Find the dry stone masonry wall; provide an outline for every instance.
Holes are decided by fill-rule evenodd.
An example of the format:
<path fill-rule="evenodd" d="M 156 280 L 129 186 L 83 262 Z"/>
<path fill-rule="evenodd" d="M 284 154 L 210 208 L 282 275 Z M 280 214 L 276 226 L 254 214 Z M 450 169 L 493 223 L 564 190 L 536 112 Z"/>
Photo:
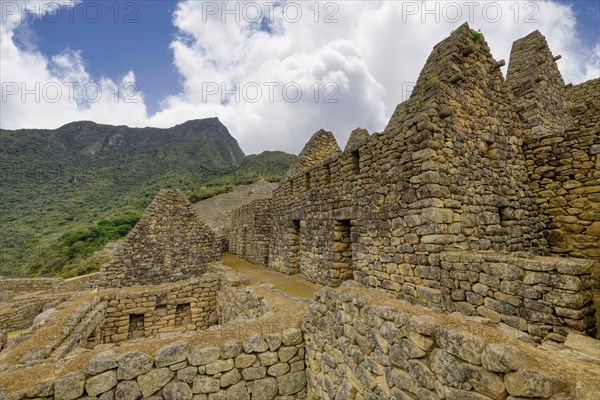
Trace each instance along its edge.
<path fill-rule="evenodd" d="M 214 234 L 198 217 L 192 209 L 190 203 L 179 190 L 164 190 L 159 193 L 136 225 L 116 252 L 112 262 L 102 267 L 100 286 L 105 287 L 118 287 L 140 285 L 149 285 L 186 279 L 200 275 L 205 272 L 208 262 L 220 258 L 220 245 Z"/>
<path fill-rule="evenodd" d="M 531 187 L 543 212 L 540 219 L 546 224 L 545 235 L 550 245 L 550 251 L 557 254 L 592 258 L 600 261 L 600 130 L 598 120 L 600 109 L 597 92 L 600 93 L 600 78 L 570 89 L 574 115 L 578 124 L 562 133 L 531 137 L 526 143 L 525 151 L 528 159 L 528 166 L 532 183 Z"/>
<path fill-rule="evenodd" d="M 455 400 L 528 399 L 595 399 L 600 387 L 597 365 L 552 355 L 527 344 L 500 334 L 491 326 L 484 325 L 479 322 L 466 321 L 464 317 L 436 314 L 389 299 L 372 289 L 348 287 L 335 290 L 325 289 L 317 294 L 318 305 L 311 308 L 304 326 L 307 358 L 308 396 L 312 399 L 437 399 Z"/>
<path fill-rule="evenodd" d="M 466 315 L 479 315 L 497 323 L 501 322 L 526 333 L 538 341 L 544 338 L 551 338 L 562 343 L 571 329 L 595 336 L 596 331 L 592 298 L 592 261 L 579 259 L 559 259 L 548 257 L 518 257 L 513 255 L 488 253 L 466 253 L 440 253 L 439 268 L 429 268 L 416 273 L 427 279 L 440 277 L 442 303 L 449 300 L 451 304 L 444 304 L 446 311 L 457 310 Z"/>
<path fill-rule="evenodd" d="M 256 200 L 240 208 L 234 210 L 231 217 L 234 222 L 231 232 L 228 232 L 229 238 L 229 250 L 248 260 L 256 265 L 264 266 L 268 266 L 268 256 L 271 228 L 270 220 L 271 200 L 266 198 L 265 200 Z"/>
<path fill-rule="evenodd" d="M 4 278 L 0 279 L 0 302 L 8 301 L 17 296 L 22 296 L 29 293 L 34 293 L 38 292 L 46 294 L 53 293 L 60 293 L 81 291 L 93 286 L 100 276 L 97 272 L 90 274 L 68 279 L 58 278 L 24 278 L 16 279 Z"/>
<path fill-rule="evenodd" d="M 268 400 L 279 399 L 283 400 L 306 399 L 306 380 L 304 358 L 304 343 L 302 333 L 299 329 L 290 329 L 264 337 L 258 334 L 253 335 L 244 342 L 230 341 L 221 346 L 202 345 L 191 348 L 184 342 L 173 343 L 160 348 L 153 357 L 145 352 L 131 352 L 118 356 L 112 352 L 101 353 L 92 358 L 83 370 L 49 381 L 39 383 L 27 390 L 25 398 L 64 400 L 85 399 L 135 399 L 142 398 L 173 400 L 233 399 L 238 400 L 263 399 Z"/>
<path fill-rule="evenodd" d="M 410 99 L 397 107 L 385 131 L 369 136 L 363 129 L 354 131 L 344 151 L 340 153 L 331 133 L 322 130 L 314 134 L 274 194 L 269 215 L 270 232 L 268 268 L 289 274 L 300 273 L 306 280 L 335 287 L 350 278 L 368 286 L 385 289 L 400 298 L 438 309 L 474 314 L 478 308 L 494 320 L 499 319 L 536 337 L 563 340 L 567 327 L 592 334 L 593 317 L 590 311 L 588 269 L 580 286 L 561 287 L 562 282 L 580 279 L 578 273 L 564 275 L 555 268 L 540 267 L 544 274 L 552 275 L 543 282 L 525 282 L 525 271 L 517 277 L 494 277 L 500 286 L 484 293 L 478 274 L 489 275 L 473 262 L 473 271 L 462 269 L 461 263 L 448 264 L 458 270 L 440 268 L 439 260 L 447 251 L 496 252 L 485 265 L 497 263 L 496 272 L 508 265 L 527 271 L 525 259 L 550 254 L 597 259 L 600 248 L 596 223 L 599 219 L 597 144 L 600 139 L 597 111 L 600 103 L 598 80 L 567 89 L 544 38 L 538 31 L 514 43 L 506 81 L 500 70 L 505 61 L 495 61 L 484 38 L 465 24 L 435 46 L 419 77 Z M 556 304 L 542 298 L 564 291 L 584 299 L 571 305 L 568 315 L 557 315 Z M 244 226 L 234 224 L 234 231 L 255 229 L 247 224 L 266 212 L 250 206 L 244 210 Z M 531 303 L 529 287 L 536 285 L 541 299 Z M 559 259 L 553 263 L 579 265 L 580 261 Z M 250 256 L 238 246 L 231 249 L 243 258 Z M 518 296 L 512 303 L 506 300 L 506 296 Z M 510 256 L 516 252 L 528 252 L 519 256 Z"/>
<path fill-rule="evenodd" d="M 169 332 L 178 332 L 193 331 L 208 328 L 211 315 L 216 315 L 217 300 L 216 295 L 221 283 L 219 275 L 213 274 L 205 274 L 200 278 L 196 278 L 183 282 L 177 286 L 169 285 L 165 287 L 146 287 L 137 291 L 129 291 L 121 293 L 110 293 L 102 296 L 102 300 L 108 303 L 99 338 L 87 339 L 95 343 L 117 343 L 128 339 L 150 337 Z"/>

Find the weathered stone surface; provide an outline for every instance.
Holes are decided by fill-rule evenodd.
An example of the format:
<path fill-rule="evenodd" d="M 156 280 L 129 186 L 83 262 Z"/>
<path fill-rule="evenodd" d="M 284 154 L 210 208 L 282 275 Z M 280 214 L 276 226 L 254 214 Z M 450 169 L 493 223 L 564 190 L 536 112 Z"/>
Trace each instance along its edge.
<path fill-rule="evenodd" d="M 266 367 L 254 367 L 246 368 L 242 370 L 242 376 L 245 381 L 250 381 L 263 378 L 266 376 Z"/>
<path fill-rule="evenodd" d="M 57 380 L 54 383 L 54 398 L 57 400 L 71 400 L 76 399 L 82 395 L 84 391 L 85 383 L 85 374 L 81 372 L 75 372 Z"/>
<path fill-rule="evenodd" d="M 235 367 L 234 366 L 234 360 L 230 359 L 226 360 L 218 360 L 213 362 L 206 365 L 206 373 L 209 375 L 214 375 L 221 372 L 225 372 L 230 370 Z"/>
<path fill-rule="evenodd" d="M 510 345 L 490 344 L 486 346 L 481 355 L 481 359 L 483 367 L 492 372 L 500 372 L 502 373 L 516 370 L 522 367 L 523 363 L 518 349 Z"/>
<path fill-rule="evenodd" d="M 155 393 L 163 387 L 175 376 L 174 372 L 167 368 L 157 368 L 159 369 L 154 369 L 147 373 L 143 375 L 137 377 L 138 384 L 143 396 L 148 397 Z"/>
<path fill-rule="evenodd" d="M 54 391 L 54 382 L 50 381 L 46 381 L 35 385 L 28 389 L 26 394 L 28 398 L 44 397 L 48 397 L 53 395 Z"/>
<path fill-rule="evenodd" d="M 300 329 L 296 328 L 291 328 L 293 329 L 288 329 L 283 332 L 282 335 L 282 341 L 285 346 L 291 346 L 300 344 L 303 340 L 302 336 L 302 332 Z"/>
<path fill-rule="evenodd" d="M 221 375 L 220 381 L 221 387 L 228 387 L 237 383 L 241 380 L 241 375 L 238 371 L 237 369 L 233 369 Z"/>
<path fill-rule="evenodd" d="M 97 355 L 92 358 L 86 367 L 86 373 L 90 375 L 96 375 L 108 370 L 111 369 L 117 368 L 118 364 L 114 353 L 110 352 L 105 352 Z"/>
<path fill-rule="evenodd" d="M 117 375 L 115 370 L 109 370 L 98 375 L 88 378 L 85 385 L 85 390 L 89 396 L 97 396 L 103 393 L 108 391 L 117 385 Z"/>
<path fill-rule="evenodd" d="M 246 388 L 246 382 L 242 381 L 228 388 L 226 392 L 226 399 L 229 400 L 250 400 L 250 396 Z"/>
<path fill-rule="evenodd" d="M 167 384 L 164 388 L 162 392 L 163 396 L 165 400 L 192 400 L 193 394 L 191 388 L 186 383 L 173 381 Z"/>
<path fill-rule="evenodd" d="M 547 379 L 533 372 L 518 372 L 508 373 L 504 379 L 508 393 L 513 396 L 549 398 L 553 394 L 558 392 L 557 381 Z"/>
<path fill-rule="evenodd" d="M 132 380 L 126 380 L 124 381 L 120 381 L 117 385 L 115 393 L 115 399 L 130 400 L 136 400 L 142 397 L 142 394 L 136 381 Z"/>
<path fill-rule="evenodd" d="M 179 343 L 173 343 L 165 346 L 158 350 L 155 356 L 155 364 L 157 368 L 160 368 L 178 363 L 187 359 L 188 358 L 189 350 L 187 344 L 181 342 Z"/>
<path fill-rule="evenodd" d="M 260 334 L 254 333 L 243 343 L 243 348 L 246 353 L 254 353 L 252 352 L 261 353 L 266 351 L 270 347 Z"/>
<path fill-rule="evenodd" d="M 120 380 L 126 380 L 133 379 L 140 375 L 147 373 L 152 369 L 154 362 L 153 358 L 145 353 L 141 352 L 130 352 L 125 354 L 118 359 L 118 363 L 117 378 Z"/>
<path fill-rule="evenodd" d="M 188 356 L 188 360 L 190 364 L 195 366 L 200 365 L 205 365 L 216 361 L 220 358 L 221 354 L 221 348 L 212 346 L 210 347 L 199 347 L 192 350 Z"/>
<path fill-rule="evenodd" d="M 280 395 L 291 395 L 300 392 L 306 385 L 306 376 L 303 370 L 298 372 L 290 373 L 286 375 L 277 378 L 277 381 Z"/>
<path fill-rule="evenodd" d="M 218 392 L 220 388 L 220 380 L 216 379 L 205 376 L 197 376 L 194 380 L 192 390 L 194 394 L 213 393 Z"/>
<path fill-rule="evenodd" d="M 194 366 L 189 366 L 184 368 L 177 371 L 177 379 L 186 383 L 192 383 L 194 379 L 198 372 L 198 368 Z"/>
<path fill-rule="evenodd" d="M 241 354 L 235 358 L 235 367 L 238 368 L 247 368 L 253 365 L 256 360 L 257 360 L 257 356 L 252 354 Z"/>
<path fill-rule="evenodd" d="M 252 383 L 252 400 L 273 400 L 277 396 L 279 389 L 277 381 L 275 378 L 267 377 L 267 378 L 256 380 Z"/>

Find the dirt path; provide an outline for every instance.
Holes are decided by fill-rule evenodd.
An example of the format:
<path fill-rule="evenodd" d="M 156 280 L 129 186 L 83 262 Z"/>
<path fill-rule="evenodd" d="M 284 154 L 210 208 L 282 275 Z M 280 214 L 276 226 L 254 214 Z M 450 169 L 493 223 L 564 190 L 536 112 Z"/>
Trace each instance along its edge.
<path fill-rule="evenodd" d="M 222 255 L 221 262 L 238 272 L 247 276 L 250 280 L 250 284 L 255 284 L 261 282 L 268 282 L 274 284 L 276 288 L 292 296 L 307 298 L 312 298 L 314 294 L 323 287 L 304 280 L 298 275 L 287 275 L 274 271 L 259 267 L 233 254 L 226 253 Z"/>

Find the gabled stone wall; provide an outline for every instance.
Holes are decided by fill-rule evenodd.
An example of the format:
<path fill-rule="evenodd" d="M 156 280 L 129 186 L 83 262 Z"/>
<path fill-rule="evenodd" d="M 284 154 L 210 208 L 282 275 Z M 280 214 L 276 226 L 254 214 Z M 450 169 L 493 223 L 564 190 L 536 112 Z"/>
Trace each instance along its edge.
<path fill-rule="evenodd" d="M 288 274 L 300 273 L 306 280 L 334 287 L 351 278 L 370 287 L 382 288 L 406 300 L 444 310 L 473 314 L 476 307 L 457 293 L 462 288 L 445 285 L 441 275 L 429 276 L 438 266 L 440 253 L 455 251 L 494 251 L 520 265 L 520 258 L 551 253 L 596 259 L 600 244 L 596 233 L 598 180 L 598 94 L 596 80 L 566 90 L 552 54 L 538 31 L 514 43 L 508 77 L 505 81 L 500 70 L 505 63 L 494 59 L 482 35 L 464 24 L 435 46 L 419 77 L 410 99 L 398 106 L 384 131 L 370 136 L 357 129 L 343 152 L 337 152 L 330 133 L 318 131 L 300 154 L 311 154 L 310 162 L 295 164 L 273 194 L 270 213 L 271 237 L 267 267 Z M 566 321 L 571 317 L 554 314 L 552 303 L 538 309 L 551 316 L 542 321 L 528 311 L 518 311 L 512 325 L 539 338 L 569 327 L 593 334 L 588 299 L 590 282 L 587 278 L 584 285 L 571 289 L 587 299 L 576 306 L 577 324 Z M 315 151 L 325 137 L 327 151 Z M 510 257 L 513 252 L 528 252 L 528 256 Z M 488 303 L 499 301 L 492 290 Z M 546 290 L 560 292 L 563 288 L 551 286 Z M 498 269 L 506 264 L 498 260 Z M 552 278 L 561 281 L 560 273 Z M 575 260 L 559 261 L 575 264 Z"/>
<path fill-rule="evenodd" d="M 477 39 L 464 24 L 448 38 L 435 47 L 422 72 L 410 99 L 398 107 L 383 133 L 375 134 L 340 154 L 335 154 L 304 170 L 294 169 L 275 192 L 273 199 L 272 236 L 269 263 L 270 268 L 289 273 L 301 272 L 305 278 L 334 286 L 353 276 L 362 283 L 399 292 L 399 283 L 393 277 L 401 274 L 400 265 L 428 265 L 427 255 L 447 249 L 512 251 L 543 250 L 545 246 L 537 216 L 537 208 L 531 197 L 519 134 L 521 129 L 520 120 L 511 107 L 511 93 L 502 84 L 501 65 L 493 59 L 485 41 Z M 353 257 L 351 274 L 337 262 L 334 227 L 349 222 Z"/>
<path fill-rule="evenodd" d="M 150 285 L 187 279 L 203 274 L 209 261 L 218 259 L 220 255 L 220 245 L 212 230 L 200 220 L 183 194 L 177 190 L 161 190 L 139 221 L 115 253 L 113 262 L 102 266 L 100 287 L 118 287 L 140 285 Z"/>

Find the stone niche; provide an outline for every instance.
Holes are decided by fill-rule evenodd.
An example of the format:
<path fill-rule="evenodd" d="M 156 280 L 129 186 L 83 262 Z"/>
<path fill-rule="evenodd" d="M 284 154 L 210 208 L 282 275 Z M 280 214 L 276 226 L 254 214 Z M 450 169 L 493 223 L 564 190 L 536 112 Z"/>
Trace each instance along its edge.
<path fill-rule="evenodd" d="M 143 291 L 111 292 L 102 295 L 102 300 L 108 303 L 105 316 L 101 324 L 100 334 L 98 338 L 93 335 L 86 340 L 90 343 L 116 343 L 126 340 L 156 336 L 163 333 L 192 331 L 208 328 L 211 315 L 216 315 L 217 301 L 217 292 L 221 286 L 219 275 L 208 273 L 200 278 L 193 279 L 177 284 L 145 287 Z"/>

